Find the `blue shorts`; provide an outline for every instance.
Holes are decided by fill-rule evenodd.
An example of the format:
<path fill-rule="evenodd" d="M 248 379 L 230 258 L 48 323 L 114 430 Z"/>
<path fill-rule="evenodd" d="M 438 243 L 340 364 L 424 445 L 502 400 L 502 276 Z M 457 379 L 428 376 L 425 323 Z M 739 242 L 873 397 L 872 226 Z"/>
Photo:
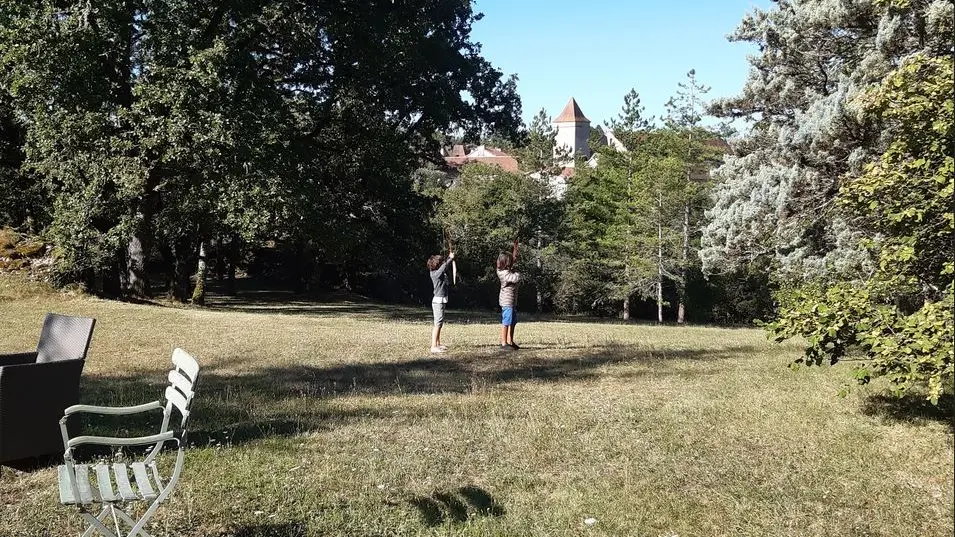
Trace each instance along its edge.
<path fill-rule="evenodd" d="M 514 307 L 510 306 L 502 306 L 502 325 L 507 326 L 512 326 L 516 324 L 516 312 Z"/>

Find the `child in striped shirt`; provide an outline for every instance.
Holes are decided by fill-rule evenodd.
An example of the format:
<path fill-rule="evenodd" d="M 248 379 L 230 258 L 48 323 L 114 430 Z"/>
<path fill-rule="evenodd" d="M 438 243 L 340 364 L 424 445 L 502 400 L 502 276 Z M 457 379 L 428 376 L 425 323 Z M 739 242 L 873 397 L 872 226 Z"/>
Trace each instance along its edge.
<path fill-rule="evenodd" d="M 496 264 L 497 274 L 501 283 L 501 287 L 499 295 L 499 301 L 502 311 L 501 342 L 501 348 L 507 350 L 520 348 L 514 341 L 514 332 L 516 324 L 516 292 L 520 279 L 520 274 L 512 269 L 517 257 L 507 253 L 499 253 Z"/>

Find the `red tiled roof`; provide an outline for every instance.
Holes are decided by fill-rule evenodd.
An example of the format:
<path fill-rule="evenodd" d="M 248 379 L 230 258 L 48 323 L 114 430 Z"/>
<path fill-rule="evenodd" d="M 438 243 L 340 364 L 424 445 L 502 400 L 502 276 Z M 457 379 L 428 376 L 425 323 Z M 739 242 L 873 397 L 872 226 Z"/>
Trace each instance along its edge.
<path fill-rule="evenodd" d="M 501 154 L 499 156 L 487 157 L 445 157 L 444 160 L 451 168 L 457 168 L 471 162 L 478 162 L 498 166 L 503 170 L 509 172 L 519 172 L 519 166 L 515 158 L 500 151 L 494 151 Z"/>
<path fill-rule="evenodd" d="M 724 139 L 720 138 L 716 138 L 714 139 L 708 140 L 704 143 L 709 146 L 715 149 L 720 150 L 727 154 L 731 149 L 729 145 Z"/>
<path fill-rule="evenodd" d="M 572 96 L 559 116 L 554 121 L 555 123 L 566 122 L 573 122 L 578 123 L 585 122 L 589 123 L 590 121 L 584 115 L 573 97 Z"/>

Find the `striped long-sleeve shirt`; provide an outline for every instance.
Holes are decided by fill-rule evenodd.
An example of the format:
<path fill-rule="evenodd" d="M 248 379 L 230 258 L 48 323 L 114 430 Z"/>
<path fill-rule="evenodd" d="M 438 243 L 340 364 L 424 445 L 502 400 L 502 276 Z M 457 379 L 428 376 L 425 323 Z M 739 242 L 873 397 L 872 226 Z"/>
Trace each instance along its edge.
<path fill-rule="evenodd" d="M 520 280 L 520 273 L 508 270 L 497 270 L 497 274 L 501 282 L 501 288 L 499 296 L 499 305 L 503 307 L 513 307 L 515 303 L 516 290 Z"/>

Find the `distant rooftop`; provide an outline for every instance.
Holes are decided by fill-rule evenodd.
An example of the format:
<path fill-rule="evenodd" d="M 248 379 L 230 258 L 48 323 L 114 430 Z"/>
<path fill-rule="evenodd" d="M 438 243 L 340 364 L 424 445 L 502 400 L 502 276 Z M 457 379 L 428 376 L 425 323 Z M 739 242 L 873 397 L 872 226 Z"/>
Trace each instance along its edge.
<path fill-rule="evenodd" d="M 506 171 L 515 173 L 519 171 L 519 165 L 516 159 L 504 151 L 497 148 L 493 148 L 482 145 L 476 147 L 466 154 L 464 154 L 466 148 L 462 145 L 456 145 L 451 148 L 444 151 L 444 159 L 447 165 L 452 169 L 456 169 L 470 162 L 478 162 L 495 165 Z"/>
<path fill-rule="evenodd" d="M 570 122 L 577 123 L 590 123 L 590 120 L 586 118 L 573 97 L 571 98 L 561 113 L 554 121 L 556 123 Z"/>

